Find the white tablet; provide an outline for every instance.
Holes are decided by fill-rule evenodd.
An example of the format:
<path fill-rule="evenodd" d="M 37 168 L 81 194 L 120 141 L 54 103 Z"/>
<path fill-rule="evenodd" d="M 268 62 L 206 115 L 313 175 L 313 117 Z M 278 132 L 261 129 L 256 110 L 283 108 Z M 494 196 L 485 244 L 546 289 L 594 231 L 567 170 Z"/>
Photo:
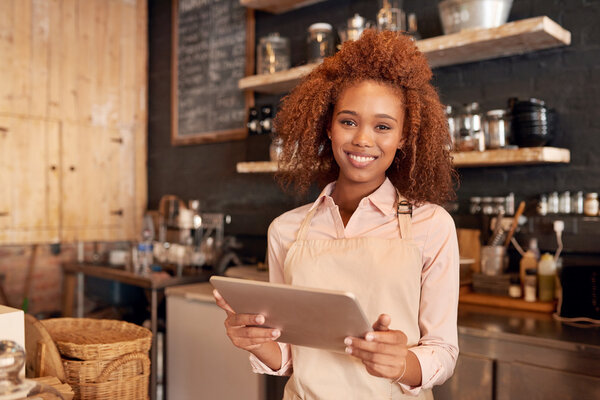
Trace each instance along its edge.
<path fill-rule="evenodd" d="M 265 317 L 265 323 L 261 326 L 280 329 L 281 335 L 277 340 L 284 343 L 323 349 L 339 352 L 345 352 L 344 338 L 348 336 L 364 337 L 366 333 L 372 330 L 371 326 L 359 304 L 352 293 L 302 287 L 258 281 L 214 276 L 209 280 L 236 313 L 260 314 Z"/>

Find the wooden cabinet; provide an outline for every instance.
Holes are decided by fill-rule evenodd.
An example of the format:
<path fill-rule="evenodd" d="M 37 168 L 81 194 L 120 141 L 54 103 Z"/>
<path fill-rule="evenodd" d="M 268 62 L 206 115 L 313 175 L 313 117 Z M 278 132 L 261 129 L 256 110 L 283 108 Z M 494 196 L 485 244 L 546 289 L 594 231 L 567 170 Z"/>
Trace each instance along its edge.
<path fill-rule="evenodd" d="M 60 128 L 58 122 L 31 118 L 0 116 L 0 243 L 5 242 L 11 243 L 45 241 L 57 241 L 59 236 L 60 166 L 59 156 L 60 136 Z"/>
<path fill-rule="evenodd" d="M 62 184 L 63 192 L 61 205 L 62 209 L 62 240 L 98 240 L 95 238 L 104 238 L 114 240 L 122 240 L 136 236 L 134 225 L 134 205 L 135 193 L 134 164 L 133 131 L 64 123 L 62 132 L 63 146 L 61 154 L 62 166 Z"/>
<path fill-rule="evenodd" d="M 84 240 L 122 240 L 136 237 L 146 205 L 146 172 L 147 2 L 143 0 L 4 0 L 0 2 L 0 52 L 3 56 L 0 69 L 0 244 Z"/>
<path fill-rule="evenodd" d="M 435 400 L 450 400 L 454 399 L 471 400 L 493 400 L 494 366 L 494 361 L 489 358 L 472 355 L 460 354 L 456 364 L 454 374 L 446 383 L 441 386 L 434 388 Z"/>

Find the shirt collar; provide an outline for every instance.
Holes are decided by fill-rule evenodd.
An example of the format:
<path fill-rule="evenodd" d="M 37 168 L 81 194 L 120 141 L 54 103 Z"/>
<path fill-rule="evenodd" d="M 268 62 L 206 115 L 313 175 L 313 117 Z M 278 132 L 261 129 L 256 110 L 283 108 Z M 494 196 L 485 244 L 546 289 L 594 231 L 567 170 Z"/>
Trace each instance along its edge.
<path fill-rule="evenodd" d="M 396 188 L 386 176 L 385 181 L 372 193 L 361 201 L 361 205 L 366 200 L 371 202 L 383 215 L 396 214 L 397 194 Z M 331 194 L 335 187 L 336 181 L 330 183 L 323 189 L 318 197 L 310 208 L 309 211 L 317 207 L 324 202 L 329 201 L 334 204 Z"/>

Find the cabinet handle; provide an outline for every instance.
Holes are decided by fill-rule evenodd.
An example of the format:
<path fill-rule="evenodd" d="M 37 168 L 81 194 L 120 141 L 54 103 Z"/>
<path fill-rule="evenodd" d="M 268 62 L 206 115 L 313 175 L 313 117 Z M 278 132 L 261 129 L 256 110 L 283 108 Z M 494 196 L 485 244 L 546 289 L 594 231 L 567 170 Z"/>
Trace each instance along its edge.
<path fill-rule="evenodd" d="M 111 211 L 110 212 L 111 215 L 119 216 L 123 216 L 124 213 L 122 209 L 120 209 Z"/>
<path fill-rule="evenodd" d="M 121 138 L 111 138 L 111 141 L 117 143 L 121 144 L 123 143 L 123 139 Z"/>
<path fill-rule="evenodd" d="M 9 212 L 0 212 L 0 217 L 5 217 L 9 216 Z"/>
<path fill-rule="evenodd" d="M 0 132 L 5 133 L 6 133 L 10 130 L 8 128 L 0 126 Z"/>
<path fill-rule="evenodd" d="M 51 171 L 56 171 L 57 167 L 56 165 L 51 165 L 50 168 Z"/>
<path fill-rule="evenodd" d="M 71 165 L 69 168 L 70 171 L 75 171 L 76 167 L 75 169 L 75 166 Z"/>

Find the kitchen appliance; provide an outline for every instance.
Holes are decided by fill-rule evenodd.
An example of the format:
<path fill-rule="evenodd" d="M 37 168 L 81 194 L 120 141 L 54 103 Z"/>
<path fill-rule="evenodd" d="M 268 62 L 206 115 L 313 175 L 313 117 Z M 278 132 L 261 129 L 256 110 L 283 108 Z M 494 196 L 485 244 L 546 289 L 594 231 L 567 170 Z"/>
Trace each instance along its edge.
<path fill-rule="evenodd" d="M 559 300 L 557 312 L 558 316 L 565 319 L 575 321 L 600 323 L 600 263 L 575 263 L 569 264 L 566 259 L 562 268 L 559 274 L 560 282 L 562 289 L 562 294 Z"/>
<path fill-rule="evenodd" d="M 445 0 L 438 3 L 438 8 L 443 29 L 444 34 L 449 34 L 459 32 L 466 29 L 485 28 L 491 28 L 499 26 L 506 23 L 512 4 L 512 0 Z"/>
<path fill-rule="evenodd" d="M 458 146 L 458 151 L 471 151 L 475 150 L 480 151 L 485 151 L 485 138 L 481 126 L 481 121 L 482 117 L 478 102 L 473 102 L 465 105 L 457 115 L 457 120 L 459 133 Z"/>
<path fill-rule="evenodd" d="M 363 17 L 358 14 L 353 14 L 355 15 L 347 20 L 347 25 L 341 27 L 338 30 L 341 42 L 343 43 L 347 41 L 353 41 L 358 39 L 364 30 L 370 28 L 372 24 Z"/>
<path fill-rule="evenodd" d="M 276 32 L 274 32 L 265 37 L 260 38 L 258 47 L 257 66 L 257 74 L 271 74 L 280 71 L 286 70 L 290 68 L 290 42 L 288 38 L 282 37 Z"/>

